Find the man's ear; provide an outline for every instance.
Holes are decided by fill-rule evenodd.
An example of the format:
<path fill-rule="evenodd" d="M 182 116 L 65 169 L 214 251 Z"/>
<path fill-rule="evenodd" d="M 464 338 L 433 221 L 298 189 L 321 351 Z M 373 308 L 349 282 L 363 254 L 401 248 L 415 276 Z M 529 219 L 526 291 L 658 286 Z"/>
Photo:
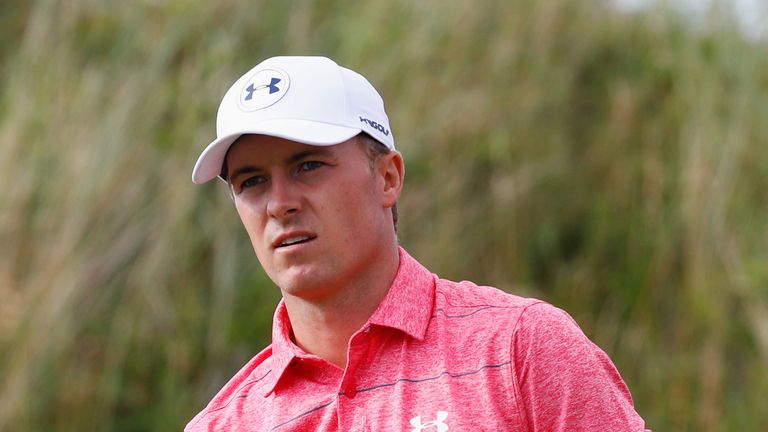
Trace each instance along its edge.
<path fill-rule="evenodd" d="M 383 181 L 382 198 L 382 205 L 386 208 L 392 208 L 397 202 L 401 193 L 403 185 L 405 172 L 404 163 L 402 156 L 398 151 L 393 150 L 379 157 L 378 166 L 380 177 Z"/>

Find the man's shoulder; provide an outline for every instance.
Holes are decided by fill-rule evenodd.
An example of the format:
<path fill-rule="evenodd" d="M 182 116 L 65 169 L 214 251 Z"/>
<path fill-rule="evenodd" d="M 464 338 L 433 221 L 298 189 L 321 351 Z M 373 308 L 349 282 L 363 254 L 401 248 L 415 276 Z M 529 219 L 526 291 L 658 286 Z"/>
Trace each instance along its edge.
<path fill-rule="evenodd" d="M 455 325 L 466 326 L 497 327 L 504 333 L 519 338 L 535 337 L 543 329 L 560 328 L 564 333 L 584 336 L 579 326 L 567 312 L 543 300 L 531 297 L 524 297 L 509 293 L 495 287 L 479 285 L 469 281 L 455 282 L 443 279 L 436 279 L 435 312 L 432 318 L 440 318 L 444 321 L 452 321 Z"/>
<path fill-rule="evenodd" d="M 208 429 L 203 426 L 210 422 L 209 416 L 213 415 L 217 412 L 222 411 L 235 399 L 246 396 L 252 392 L 266 388 L 274 379 L 272 372 L 272 346 L 270 345 L 257 354 L 236 373 L 219 391 L 202 411 L 193 418 L 185 428 L 185 432 L 191 432 Z"/>
<path fill-rule="evenodd" d="M 481 353 L 480 345 L 487 347 L 495 347 L 500 352 L 509 353 L 512 342 L 522 327 L 536 326 L 531 322 L 530 315 L 538 315 L 542 309 L 556 309 L 545 301 L 511 294 L 494 287 L 479 285 L 469 281 L 454 282 L 446 279 L 436 279 L 434 307 L 429 328 L 430 335 L 444 340 L 444 344 L 457 347 L 472 346 L 478 345 L 477 350 Z"/>
<path fill-rule="evenodd" d="M 502 313 L 512 312 L 518 314 L 533 306 L 548 303 L 535 298 L 524 297 L 509 293 L 495 287 L 480 285 L 470 281 L 464 281 L 456 282 L 444 279 L 437 279 L 436 284 L 435 307 L 440 310 L 458 312 L 462 310 L 468 312 L 484 310 L 489 312 L 496 311 Z"/>

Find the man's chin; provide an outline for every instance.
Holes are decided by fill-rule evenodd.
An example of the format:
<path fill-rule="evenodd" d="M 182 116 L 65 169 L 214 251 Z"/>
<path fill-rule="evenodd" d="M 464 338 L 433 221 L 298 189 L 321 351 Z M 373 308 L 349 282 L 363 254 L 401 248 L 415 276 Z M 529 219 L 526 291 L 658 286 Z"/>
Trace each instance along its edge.
<path fill-rule="evenodd" d="M 276 277 L 272 278 L 274 283 L 279 287 L 284 296 L 289 296 L 301 298 L 308 300 L 317 300 L 330 294 L 331 288 L 328 283 L 324 283 L 324 279 L 318 271 L 313 271 L 305 266 L 298 268 L 295 266 L 290 269 L 280 273 Z"/>

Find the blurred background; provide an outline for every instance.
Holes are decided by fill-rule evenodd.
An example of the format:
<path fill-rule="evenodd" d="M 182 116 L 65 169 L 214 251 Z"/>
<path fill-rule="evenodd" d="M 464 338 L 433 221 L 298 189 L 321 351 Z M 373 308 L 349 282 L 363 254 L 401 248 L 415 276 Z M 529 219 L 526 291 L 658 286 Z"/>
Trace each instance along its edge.
<path fill-rule="evenodd" d="M 0 298 L 0 431 L 178 431 L 248 359 L 268 344 L 272 313 L 280 294 L 262 272 L 223 184 L 192 185 L 190 171 L 201 149 L 215 136 L 215 113 L 221 97 L 234 80 L 265 57 L 281 54 L 323 54 L 367 76 L 384 96 L 398 147 L 405 155 L 408 179 L 401 203 L 400 241 L 415 257 L 445 278 L 466 279 L 546 300 L 570 312 L 587 334 L 612 357 L 633 393 L 637 410 L 654 431 L 767 431 L 768 425 L 768 54 L 765 5 L 758 1 L 527 0 L 447 1 L 204 1 L 4 0 L 0 4 Z"/>

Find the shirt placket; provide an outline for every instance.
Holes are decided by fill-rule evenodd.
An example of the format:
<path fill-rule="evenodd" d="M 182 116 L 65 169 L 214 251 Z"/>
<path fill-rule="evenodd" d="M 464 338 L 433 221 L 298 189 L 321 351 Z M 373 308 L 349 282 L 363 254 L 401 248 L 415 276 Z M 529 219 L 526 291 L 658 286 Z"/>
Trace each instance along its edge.
<path fill-rule="evenodd" d="M 338 423 L 342 431 L 350 430 L 359 431 L 369 430 L 366 421 L 365 408 L 361 403 L 358 394 L 360 380 L 364 378 L 365 368 L 363 363 L 372 340 L 370 326 L 357 333 L 351 338 L 348 353 L 347 366 L 340 384 L 338 400 Z"/>

